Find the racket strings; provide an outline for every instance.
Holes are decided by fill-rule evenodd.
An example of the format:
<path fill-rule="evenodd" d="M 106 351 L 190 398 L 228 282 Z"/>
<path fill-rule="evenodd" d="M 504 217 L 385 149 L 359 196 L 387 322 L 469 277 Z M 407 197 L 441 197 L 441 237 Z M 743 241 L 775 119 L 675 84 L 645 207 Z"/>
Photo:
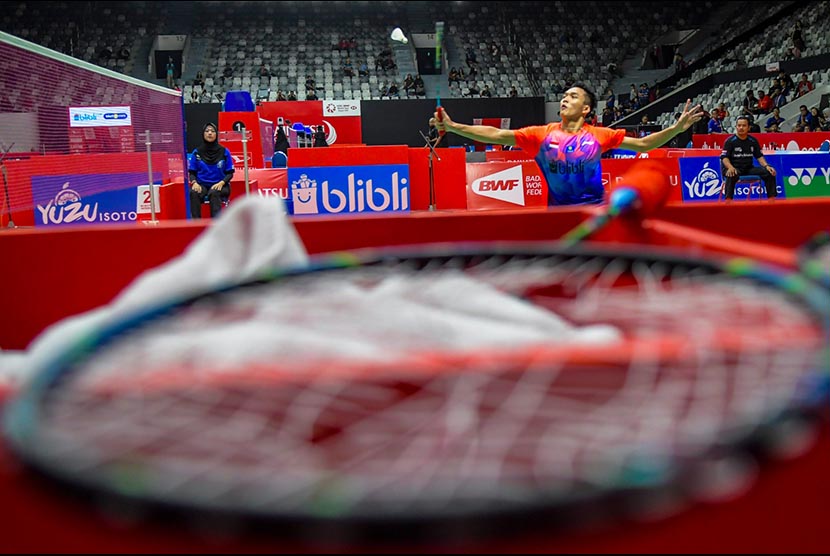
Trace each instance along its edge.
<path fill-rule="evenodd" d="M 744 280 L 729 280 L 697 267 L 599 257 L 538 256 L 432 260 L 421 266 L 410 261 L 343 270 L 253 287 L 201 300 L 101 351 L 74 380 L 53 392 L 43 434 L 53 456 L 69 462 L 77 472 L 94 475 L 127 463 L 143 489 L 159 496 L 195 497 L 234 506 L 250 504 L 256 507 L 303 508 L 327 496 L 349 506 L 381 502 L 398 508 L 499 499 L 615 481 L 626 461 L 646 451 L 658 460 L 698 455 L 724 434 L 764 421 L 791 403 L 801 378 L 811 369 L 820 337 L 808 312 L 782 295 Z M 595 360 L 534 354 L 535 345 L 574 340 L 571 329 L 589 327 L 615 332 L 602 335 Z M 550 324 L 551 337 L 512 338 L 499 348 L 516 356 L 490 359 L 478 356 L 503 329 L 531 331 Z M 415 359 L 440 358 L 442 350 L 468 352 L 471 369 L 409 369 Z M 379 360 L 390 362 L 385 373 L 353 377 L 314 365 Z M 675 341 L 667 354 L 656 356 L 646 339 L 663 336 Z M 627 342 L 626 357 L 604 357 L 601 348 Z M 473 326 L 453 326 L 461 316 L 474 320 Z M 455 317 L 424 321 L 443 311 Z M 280 379 L 267 378 L 272 366 Z"/>

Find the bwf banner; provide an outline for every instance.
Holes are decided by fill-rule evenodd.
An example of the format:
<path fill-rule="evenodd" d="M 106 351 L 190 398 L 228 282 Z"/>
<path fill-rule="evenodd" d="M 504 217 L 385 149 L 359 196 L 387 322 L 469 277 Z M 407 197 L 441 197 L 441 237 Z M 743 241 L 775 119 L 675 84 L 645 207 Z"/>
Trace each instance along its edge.
<path fill-rule="evenodd" d="M 467 205 L 468 209 L 482 210 L 493 209 L 519 209 L 527 207 L 546 207 L 548 202 L 548 193 L 545 179 L 535 161 L 516 162 L 472 163 L 466 165 L 466 177 Z"/>

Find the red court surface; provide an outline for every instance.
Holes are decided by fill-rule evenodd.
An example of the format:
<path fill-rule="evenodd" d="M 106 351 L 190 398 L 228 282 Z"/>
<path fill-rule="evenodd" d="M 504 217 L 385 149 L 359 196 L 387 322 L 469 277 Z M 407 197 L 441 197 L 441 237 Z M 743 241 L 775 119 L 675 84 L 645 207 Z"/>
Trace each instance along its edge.
<path fill-rule="evenodd" d="M 818 443 L 805 455 L 791 461 L 765 463 L 754 487 L 736 500 L 714 504 L 699 504 L 678 514 L 648 523 L 631 523 L 582 532 L 549 533 L 542 527 L 528 534 L 459 545 L 365 544 L 335 544 L 325 539 L 234 538 L 200 534 L 183 527 L 130 522 L 103 516 L 88 500 L 68 499 L 45 487 L 21 469 L 7 451 L 0 451 L 0 497 L 6 510 L 0 525 L 0 545 L 8 552 L 306 552 L 310 551 L 383 552 L 479 551 L 484 552 L 827 552 L 830 548 L 827 526 L 830 521 L 830 482 L 826 477 L 830 462 L 830 431 L 825 422 Z M 156 226 L 117 225 L 48 231 L 21 229 L 0 232 L 0 250 L 7 262 L 0 278 L 4 316 L 0 325 L 0 345 L 5 349 L 24 349 L 43 328 L 67 316 L 105 304 L 141 272 L 175 258 L 209 223 L 163 222 Z M 605 231 L 597 240 L 667 245 L 686 248 L 691 253 L 728 252 L 754 255 L 790 265 L 794 259 L 794 248 L 830 224 L 830 199 L 803 201 L 795 200 L 773 203 L 670 205 L 662 208 L 640 228 L 617 227 Z M 356 248 L 450 241 L 552 241 L 584 219 L 590 208 L 555 208 L 523 211 L 451 211 L 419 212 L 403 216 L 306 217 L 292 220 L 310 254 Z"/>

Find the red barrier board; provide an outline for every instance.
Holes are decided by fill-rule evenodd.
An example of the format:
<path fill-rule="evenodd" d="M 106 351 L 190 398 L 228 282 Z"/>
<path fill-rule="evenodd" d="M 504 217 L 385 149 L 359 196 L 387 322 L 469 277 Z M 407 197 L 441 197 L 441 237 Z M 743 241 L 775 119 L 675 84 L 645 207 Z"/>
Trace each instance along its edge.
<path fill-rule="evenodd" d="M 621 158 L 619 159 L 603 159 L 601 163 L 603 185 L 607 193 L 612 184 L 617 184 L 621 182 L 627 172 L 642 159 L 632 158 Z M 670 158 L 659 158 L 653 159 L 654 163 L 659 165 L 663 171 L 669 178 L 671 186 L 671 191 L 668 198 L 669 203 L 671 201 L 682 202 L 682 195 L 679 164 L 676 157 Z"/>
<path fill-rule="evenodd" d="M 44 155 L 22 160 L 9 160 L 4 163 L 7 174 L 7 182 L 12 219 L 17 226 L 35 226 L 34 200 L 32 190 L 32 178 L 40 176 L 53 176 L 94 174 L 98 175 L 131 172 L 147 172 L 147 153 L 108 153 L 81 155 Z M 170 155 L 165 152 L 156 152 L 152 154 L 153 174 L 161 173 L 162 183 L 169 181 L 171 177 L 168 164 Z M 106 184 L 102 184 L 100 190 L 106 190 Z"/>
<path fill-rule="evenodd" d="M 257 109 L 258 113 L 264 118 L 273 122 L 274 126 L 278 125 L 279 118 L 312 127 L 323 125 L 326 132 L 326 140 L 331 145 L 362 144 L 362 127 L 359 100 L 348 101 L 344 100 L 335 101 L 291 101 L 261 102 Z"/>
<path fill-rule="evenodd" d="M 500 209 L 519 209 L 527 207 L 546 207 L 548 202 L 548 191 L 546 181 L 535 161 L 525 161 L 521 162 L 492 162 L 467 164 L 466 179 L 467 208 L 475 210 Z"/>
<path fill-rule="evenodd" d="M 403 145 L 395 146 L 366 146 L 315 148 L 294 148 L 288 149 L 288 168 L 309 167 L 376 165 L 399 164 L 407 164 L 409 160 L 408 147 Z"/>
<path fill-rule="evenodd" d="M 763 150 L 810 151 L 818 150 L 822 142 L 830 139 L 830 132 L 794 132 L 790 133 L 756 133 L 750 134 L 759 141 Z M 694 134 L 692 141 L 694 147 L 721 149 L 724 142 L 734 134 Z"/>

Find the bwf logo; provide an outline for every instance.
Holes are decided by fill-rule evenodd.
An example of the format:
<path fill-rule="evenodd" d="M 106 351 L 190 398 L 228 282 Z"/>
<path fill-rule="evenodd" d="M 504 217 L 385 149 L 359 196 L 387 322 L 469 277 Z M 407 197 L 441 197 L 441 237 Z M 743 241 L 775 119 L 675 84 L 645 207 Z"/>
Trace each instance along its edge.
<path fill-rule="evenodd" d="M 522 206 L 525 206 L 525 200 L 523 182 L 523 174 L 521 164 L 507 169 L 473 181 L 472 186 L 472 191 L 478 195 Z"/>
<path fill-rule="evenodd" d="M 796 186 L 800 185 L 807 186 L 811 185 L 815 176 L 818 172 L 820 170 L 825 179 L 825 184 L 830 183 L 830 168 L 792 168 L 793 175 L 788 178 L 788 182 L 790 186 Z"/>

